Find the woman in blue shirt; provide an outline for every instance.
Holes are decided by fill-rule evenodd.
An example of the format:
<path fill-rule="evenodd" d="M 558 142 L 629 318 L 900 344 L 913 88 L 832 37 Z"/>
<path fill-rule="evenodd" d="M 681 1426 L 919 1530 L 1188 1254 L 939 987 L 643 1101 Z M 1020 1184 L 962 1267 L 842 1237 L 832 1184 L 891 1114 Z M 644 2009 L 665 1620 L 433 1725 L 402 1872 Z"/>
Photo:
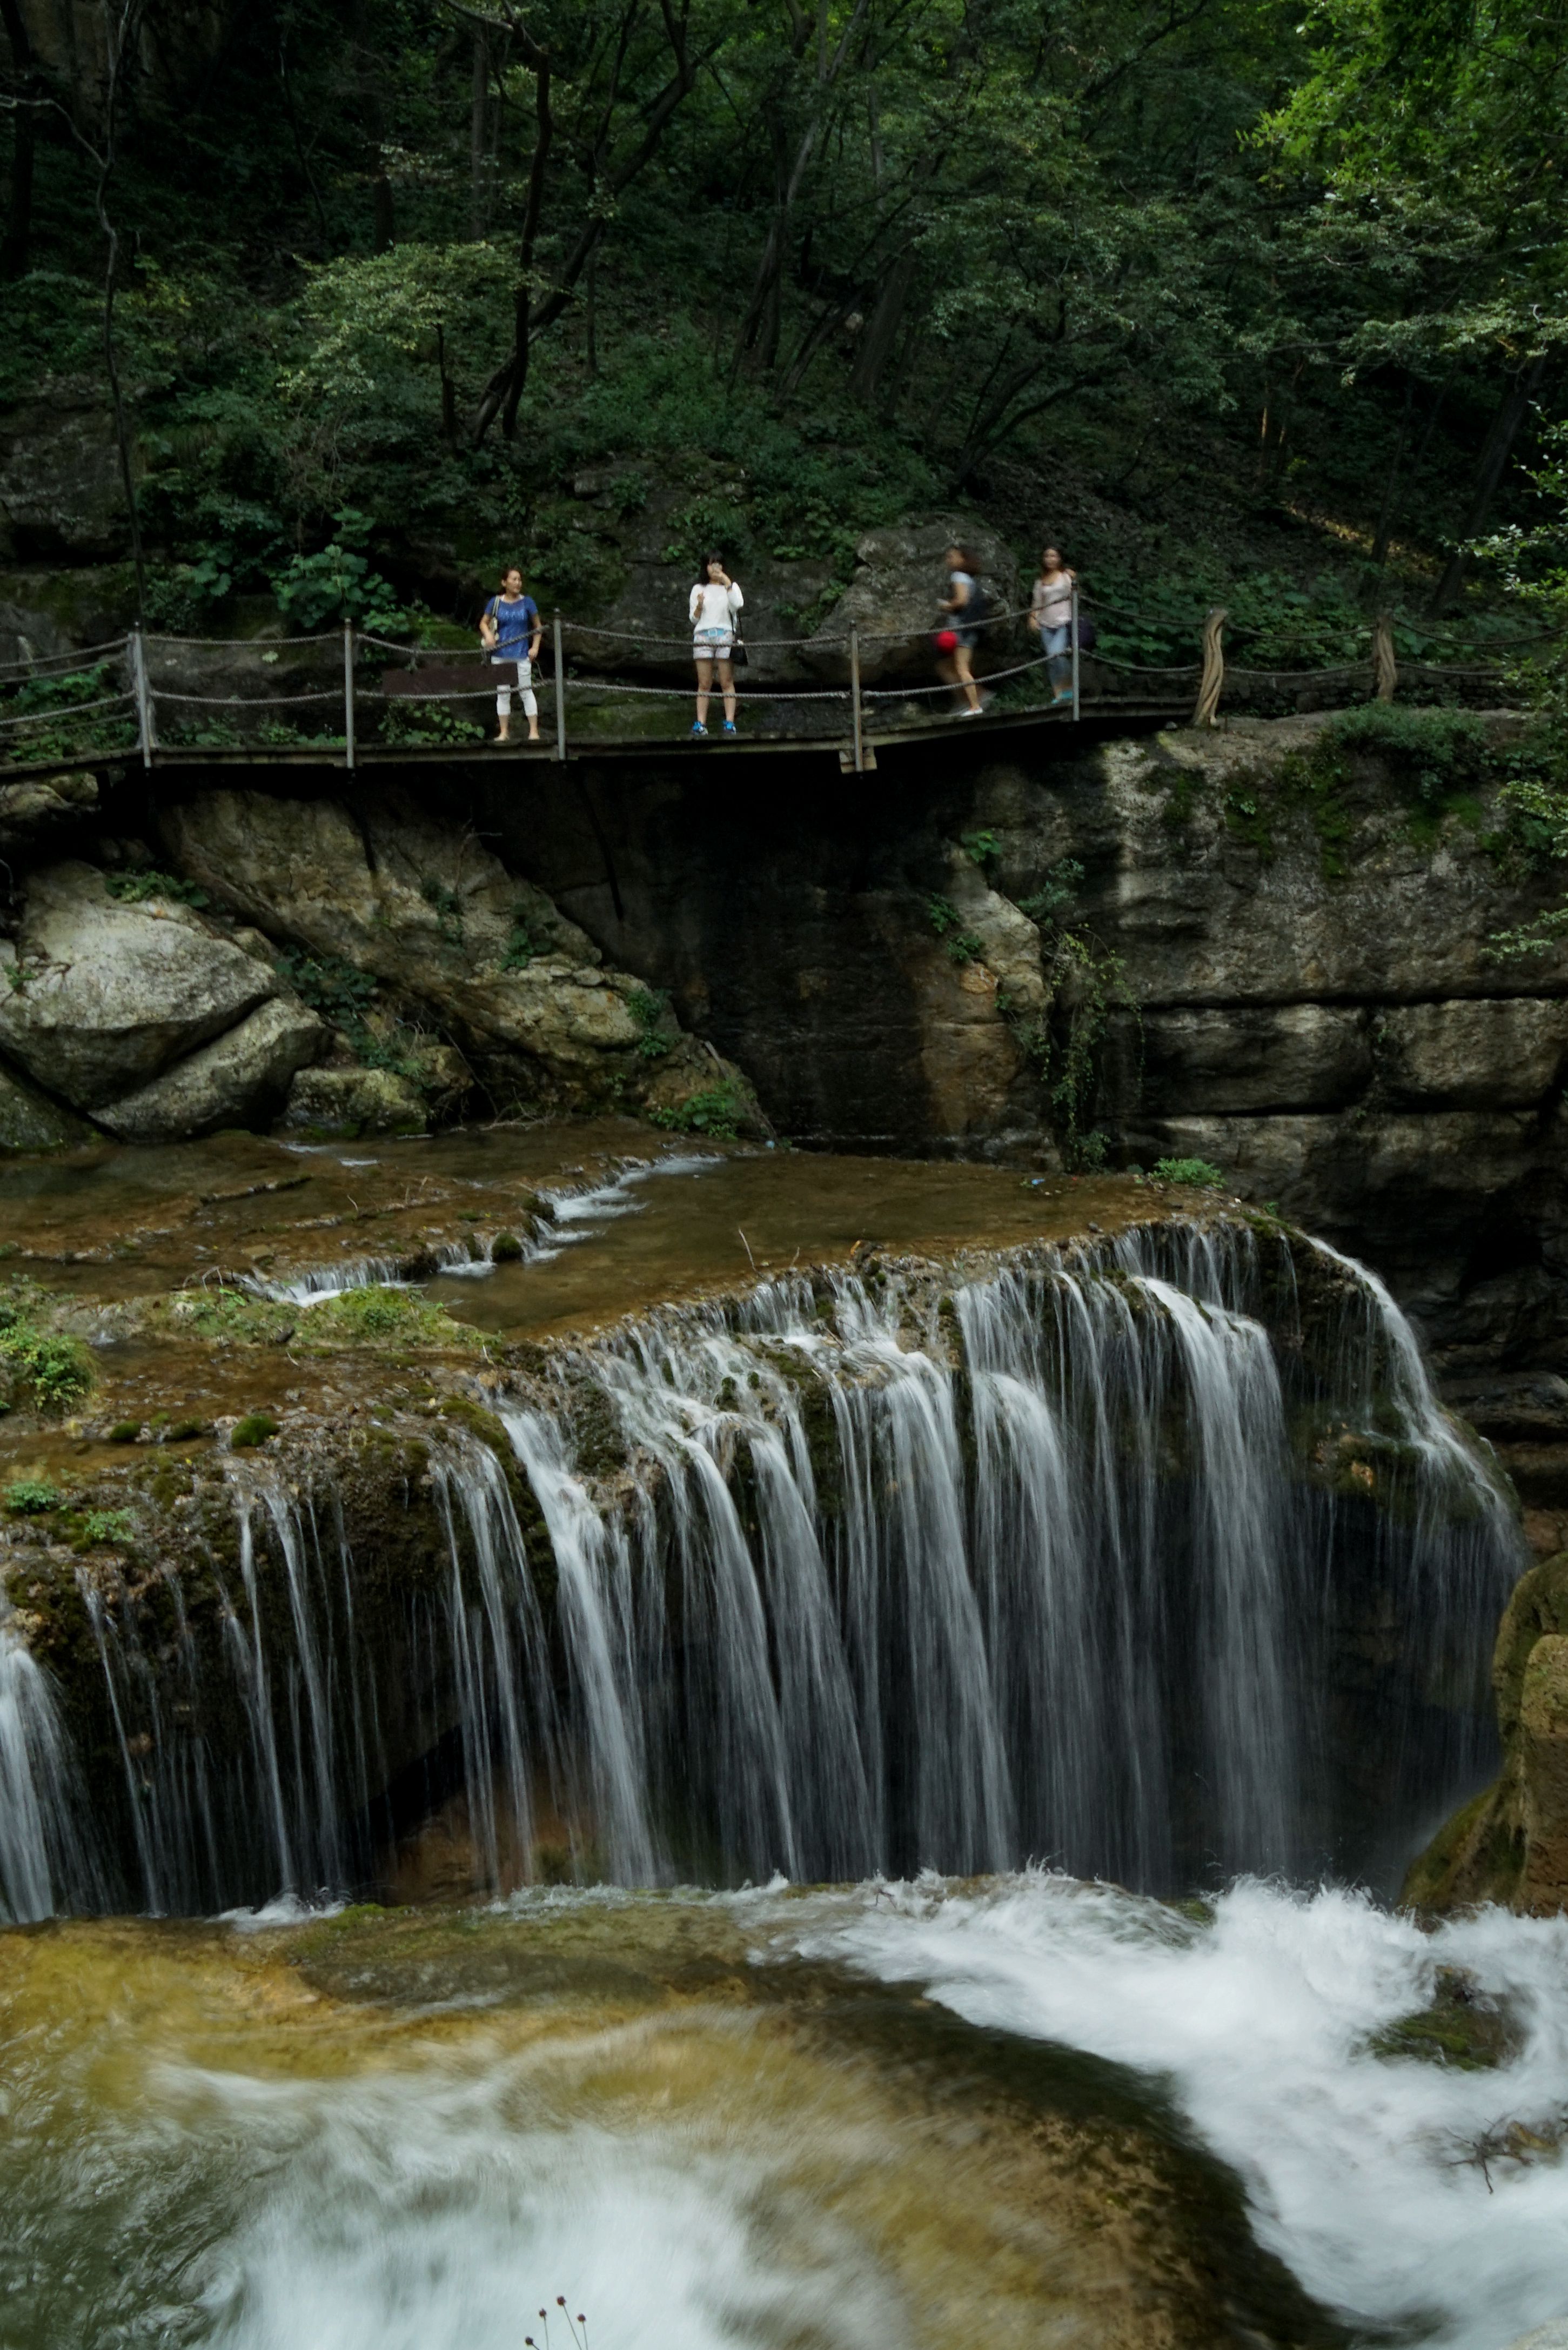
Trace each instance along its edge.
<path fill-rule="evenodd" d="M 538 704 L 531 687 L 532 662 L 538 658 L 542 640 L 542 620 L 534 599 L 524 593 L 522 571 L 513 565 L 503 571 L 501 592 L 486 605 L 480 625 L 481 641 L 493 664 L 515 669 L 524 712 L 529 721 L 529 742 L 539 741 Z M 498 743 L 509 743 L 513 684 L 509 678 L 497 683 Z"/>

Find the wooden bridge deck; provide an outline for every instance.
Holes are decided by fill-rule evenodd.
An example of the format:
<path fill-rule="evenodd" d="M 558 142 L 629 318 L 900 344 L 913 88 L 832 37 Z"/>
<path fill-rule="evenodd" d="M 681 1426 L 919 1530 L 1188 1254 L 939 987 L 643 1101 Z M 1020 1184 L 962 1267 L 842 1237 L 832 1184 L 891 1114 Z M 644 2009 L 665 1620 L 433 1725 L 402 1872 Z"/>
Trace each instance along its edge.
<path fill-rule="evenodd" d="M 950 739 L 991 741 L 1036 733 L 1097 740 L 1108 727 L 1181 724 L 1191 717 L 1190 695 L 1179 702 L 1114 698 L 1086 700 L 1077 723 L 1070 712 L 1040 708 L 986 712 L 975 719 L 953 713 L 902 725 L 867 725 L 862 738 L 866 769 L 875 768 L 878 752 L 906 750 Z M 765 754 L 835 759 L 846 771 L 854 772 L 854 743 L 844 733 L 793 733 L 773 731 L 694 739 L 684 725 L 668 736 L 614 737 L 591 733 L 566 738 L 566 763 L 609 764 L 730 760 Z M 135 745 L 26 763 L 0 763 L 0 785 L 59 774 L 124 764 L 163 771 L 275 768 L 346 770 L 350 764 L 343 743 L 320 744 L 233 746 L 155 745 L 148 755 Z M 552 736 L 535 743 L 490 742 L 423 746 L 357 743 L 352 769 L 560 764 L 563 756 Z"/>

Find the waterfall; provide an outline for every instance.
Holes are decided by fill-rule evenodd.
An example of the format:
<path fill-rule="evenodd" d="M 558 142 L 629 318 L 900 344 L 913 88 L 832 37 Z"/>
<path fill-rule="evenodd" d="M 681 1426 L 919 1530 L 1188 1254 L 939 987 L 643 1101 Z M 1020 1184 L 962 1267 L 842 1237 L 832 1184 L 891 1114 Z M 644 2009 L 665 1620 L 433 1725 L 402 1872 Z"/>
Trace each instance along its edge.
<path fill-rule="evenodd" d="M 383 1647 L 367 1633 L 361 1578 L 330 1489 L 325 1513 L 263 1461 L 229 1467 L 236 1524 L 236 1567 L 212 1563 L 217 1638 L 199 1642 L 171 1575 L 155 1587 L 174 1611 L 166 1624 L 146 1592 L 80 1580 L 99 1652 L 124 1792 L 134 1868 L 122 1856 L 120 1898 L 158 1915 L 334 1896 L 374 1882 L 379 1857 L 401 1813 L 457 1783 L 468 1800 L 480 1884 L 515 1882 L 532 1853 L 532 1773 L 552 1716 L 545 1634 L 510 1494 L 493 1453 L 459 1430 L 430 1446 L 429 1470 L 443 1549 Z M 385 1711 L 402 1709 L 404 1745 L 432 1758 L 419 1784 L 400 1798 L 389 1768 Z"/>
<path fill-rule="evenodd" d="M 84 1845 L 79 1820 L 79 1793 L 72 1761 L 46 1676 L 16 1634 L 10 1605 L 0 1584 L 0 1923 L 26 1923 L 50 1917 L 57 1908 L 90 1903 L 100 1890 Z"/>
<path fill-rule="evenodd" d="M 122 1898 L 175 1911 L 379 1886 L 393 1844 L 435 1805 L 457 1801 L 475 1885 L 508 1886 L 545 1868 L 628 1884 L 986 1872 L 1033 1859 L 1167 1892 L 1250 1871 L 1360 1876 L 1387 1887 L 1428 1820 L 1480 1782 L 1493 1758 L 1485 1672 L 1498 1611 L 1523 1561 L 1507 1503 L 1432 1397 L 1412 1334 L 1381 1284 L 1334 1252 L 1224 1224 L 1151 1226 L 1099 1247 L 1023 1250 L 958 1271 L 923 1264 L 765 1282 L 743 1298 L 661 1311 L 586 1345 L 555 1350 L 496 1399 L 514 1461 L 447 1420 L 426 1437 L 424 1550 L 396 1571 L 352 1555 L 329 1479 L 298 1491 L 265 1461 L 230 1463 L 236 1544 L 214 1562 L 199 1627 L 172 1575 L 134 1590 L 82 1577 L 127 1812 Z M 0 1773 L 10 1773 L 27 1665 L 0 1643 Z M 42 1878 L 5 1846 L 4 1861 L 36 1909 Z M 36 1853 L 25 1804 L 10 1804 L 8 1835 Z"/>

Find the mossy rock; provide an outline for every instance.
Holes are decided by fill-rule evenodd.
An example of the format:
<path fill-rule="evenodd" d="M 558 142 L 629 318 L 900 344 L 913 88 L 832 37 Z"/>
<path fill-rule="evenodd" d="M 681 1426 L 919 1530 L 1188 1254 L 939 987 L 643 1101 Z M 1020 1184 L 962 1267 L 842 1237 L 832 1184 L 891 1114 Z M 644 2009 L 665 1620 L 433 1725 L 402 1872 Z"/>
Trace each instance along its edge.
<path fill-rule="evenodd" d="M 0 1152 L 37 1153 L 58 1151 L 97 1139 L 95 1129 L 5 1067 L 0 1067 Z"/>
<path fill-rule="evenodd" d="M 1558 1553 L 1530 1570 L 1516 1586 L 1504 1612 L 1494 1649 L 1492 1677 L 1500 1729 L 1506 1743 L 1520 1724 L 1526 1670 L 1535 1646 L 1542 1638 L 1568 1633 L 1568 1551 Z"/>
<path fill-rule="evenodd" d="M 1410 2060 L 1465 2070 L 1496 2069 L 1517 2053 L 1521 2038 L 1517 2025 L 1506 2008 L 1481 1991 L 1474 1976 L 1463 1968 L 1439 1967 L 1431 2001 L 1426 2008 L 1394 2021 L 1367 2043 L 1370 2053 L 1387 2061 Z"/>

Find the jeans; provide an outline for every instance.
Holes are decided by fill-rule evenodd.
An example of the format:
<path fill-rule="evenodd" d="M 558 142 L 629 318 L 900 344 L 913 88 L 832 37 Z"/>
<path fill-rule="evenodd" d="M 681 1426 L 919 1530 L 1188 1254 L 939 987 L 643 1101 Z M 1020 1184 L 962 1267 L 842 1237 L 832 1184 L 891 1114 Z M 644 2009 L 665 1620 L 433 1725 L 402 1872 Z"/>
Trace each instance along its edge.
<path fill-rule="evenodd" d="M 1054 627 L 1042 627 L 1039 632 L 1042 651 L 1051 657 L 1048 661 L 1048 675 L 1054 690 L 1060 693 L 1071 683 L 1070 643 L 1071 634 L 1070 623 Z"/>

